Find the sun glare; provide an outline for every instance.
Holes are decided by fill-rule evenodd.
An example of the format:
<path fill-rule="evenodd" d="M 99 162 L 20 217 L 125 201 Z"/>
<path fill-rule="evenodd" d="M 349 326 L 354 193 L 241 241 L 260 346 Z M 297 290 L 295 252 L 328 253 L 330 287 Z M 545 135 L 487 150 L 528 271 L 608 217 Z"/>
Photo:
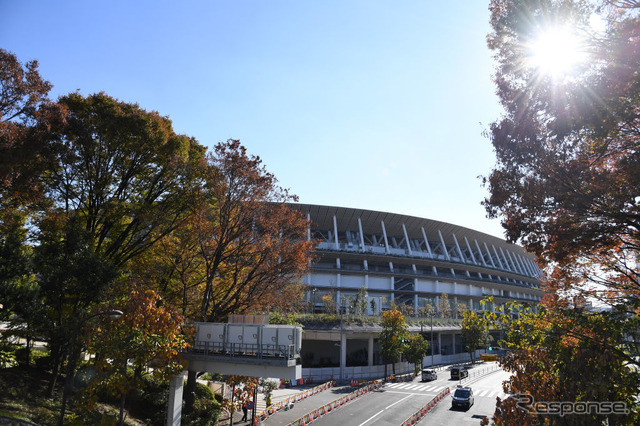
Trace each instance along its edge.
<path fill-rule="evenodd" d="M 581 38 L 576 33 L 565 27 L 560 27 L 546 30 L 539 35 L 537 39 L 532 42 L 529 47 L 530 53 L 530 65 L 537 68 L 540 72 L 558 77 L 570 75 L 576 65 L 585 59 Z"/>

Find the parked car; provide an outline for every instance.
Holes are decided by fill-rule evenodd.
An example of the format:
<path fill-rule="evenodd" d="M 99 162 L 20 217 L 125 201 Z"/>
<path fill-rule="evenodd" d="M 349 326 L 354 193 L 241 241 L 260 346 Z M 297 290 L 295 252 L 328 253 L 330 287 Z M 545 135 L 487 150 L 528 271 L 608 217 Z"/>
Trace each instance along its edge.
<path fill-rule="evenodd" d="M 456 408 L 460 407 L 464 409 L 469 409 L 474 403 L 474 397 L 472 389 L 469 387 L 458 386 L 455 391 L 452 397 L 452 408 Z"/>
<path fill-rule="evenodd" d="M 463 367 L 453 367 L 451 370 L 451 379 L 455 380 L 459 380 L 463 378 L 468 376 L 468 370 L 467 370 Z"/>
<path fill-rule="evenodd" d="M 432 380 L 436 380 L 437 378 L 437 374 L 435 370 L 431 369 L 423 369 L 422 372 L 422 381 Z"/>

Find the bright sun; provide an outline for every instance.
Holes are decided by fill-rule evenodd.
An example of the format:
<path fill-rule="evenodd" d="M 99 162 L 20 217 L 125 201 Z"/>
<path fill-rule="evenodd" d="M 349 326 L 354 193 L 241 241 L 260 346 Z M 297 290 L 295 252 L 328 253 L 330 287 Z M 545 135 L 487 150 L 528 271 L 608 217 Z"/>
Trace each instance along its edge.
<path fill-rule="evenodd" d="M 529 57 L 530 65 L 536 68 L 541 72 L 556 77 L 566 76 L 572 73 L 574 67 L 585 59 L 583 42 L 579 36 L 568 28 L 562 27 L 548 29 L 540 34 L 529 46 L 530 57 Z"/>

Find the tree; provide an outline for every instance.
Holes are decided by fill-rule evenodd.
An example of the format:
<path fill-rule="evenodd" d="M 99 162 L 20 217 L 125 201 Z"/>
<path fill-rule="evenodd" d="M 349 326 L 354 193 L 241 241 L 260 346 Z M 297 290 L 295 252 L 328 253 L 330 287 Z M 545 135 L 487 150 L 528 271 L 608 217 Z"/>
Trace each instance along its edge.
<path fill-rule="evenodd" d="M 364 285 L 358 291 L 355 298 L 354 305 L 355 315 L 360 316 L 365 315 L 368 307 L 369 306 L 368 302 L 368 298 L 367 289 Z"/>
<path fill-rule="evenodd" d="M 493 32 L 487 37 L 498 64 L 495 77 L 499 97 L 506 111 L 503 118 L 492 124 L 489 133 L 497 158 L 497 165 L 485 181 L 491 194 L 485 203 L 488 215 L 500 218 L 510 240 L 519 241 L 546 263 L 552 262 L 566 268 L 604 270 L 612 274 L 604 285 L 615 290 L 629 291 L 633 287 L 637 292 L 638 270 L 627 261 L 636 257 L 639 249 L 640 211 L 637 189 L 640 185 L 640 133 L 638 129 L 640 89 L 640 52 L 638 48 L 640 4 L 628 2 L 628 9 L 614 7 L 610 1 L 597 5 L 574 1 L 532 0 L 495 0 L 491 4 Z M 588 56 L 565 75 L 550 74 L 531 63 L 530 45 L 554 22 L 571 30 L 580 40 Z M 590 18 L 608 12 L 608 26 L 601 33 L 589 25 Z M 600 298 L 614 295 L 601 292 Z"/>
<path fill-rule="evenodd" d="M 205 273 L 204 289 L 201 295 L 200 319 L 211 321 L 225 320 L 229 314 L 268 309 L 272 307 L 286 308 L 301 301 L 302 294 L 299 282 L 308 266 L 313 243 L 306 238 L 307 220 L 284 203 L 297 199 L 278 186 L 276 178 L 265 170 L 259 157 L 249 156 L 238 140 L 230 140 L 215 146 L 213 155 L 208 156 L 209 165 L 206 190 L 201 194 L 202 201 L 196 214 L 196 226 L 199 250 Z"/>
<path fill-rule="evenodd" d="M 38 178 L 48 202 L 33 221 L 36 236 L 35 263 L 44 302 L 48 309 L 47 324 L 42 330 L 50 340 L 56 367 L 50 388 L 52 392 L 59 366 L 65 358 L 77 359 L 79 354 L 70 354 L 68 342 L 79 327 L 79 319 L 87 316 L 92 306 L 99 302 L 110 284 L 119 277 L 129 263 L 180 224 L 189 208 L 190 196 L 197 182 L 205 149 L 190 138 L 175 134 L 168 119 L 156 113 L 142 110 L 139 106 L 120 102 L 102 93 L 85 97 L 75 93 L 63 97 L 58 101 L 68 112 L 64 125 L 50 129 L 47 148 L 53 152 L 46 169 Z"/>
<path fill-rule="evenodd" d="M 39 177 L 46 168 L 53 153 L 46 141 L 51 128 L 61 125 L 65 117 L 65 109 L 47 98 L 52 85 L 43 79 L 38 72 L 38 61 L 29 61 L 23 67 L 15 55 L 1 48 L 0 51 L 0 210 L 20 208 L 31 205 L 41 199 L 43 190 Z"/>
<path fill-rule="evenodd" d="M 420 371 L 422 368 L 424 358 L 429 348 L 429 343 L 425 340 L 421 334 L 409 335 L 407 347 L 404 351 L 404 356 L 408 362 L 413 363 L 416 371 Z"/>
<path fill-rule="evenodd" d="M 443 292 L 440 297 L 439 301 L 438 302 L 438 309 L 442 318 L 449 318 L 451 315 L 452 310 L 451 309 L 451 305 L 449 301 L 447 293 Z"/>
<path fill-rule="evenodd" d="M 85 334 L 85 344 L 89 351 L 97 354 L 93 379 L 89 386 L 85 391 L 85 408 L 89 408 L 95 401 L 95 393 L 100 389 L 105 390 L 119 400 L 120 415 L 118 424 L 122 425 L 124 420 L 123 414 L 127 394 L 132 390 L 141 387 L 143 374 L 153 374 L 156 378 L 167 379 L 183 370 L 180 353 L 186 346 L 182 330 L 183 317 L 170 306 L 162 306 L 160 296 L 152 290 L 140 288 L 136 283 L 128 283 L 118 288 L 111 289 L 109 305 L 97 307 L 104 312 L 117 307 L 123 311 L 123 317 L 115 321 L 107 319 L 103 315 L 96 319 L 98 324 L 95 332 Z M 127 370 L 133 368 L 133 375 Z"/>
<path fill-rule="evenodd" d="M 477 348 L 485 344 L 489 336 L 489 329 L 488 322 L 485 317 L 472 310 L 464 309 L 462 313 L 463 318 L 461 326 L 462 338 L 463 343 L 467 351 L 469 352 L 472 364 L 475 364 L 475 352 Z"/>
<path fill-rule="evenodd" d="M 395 363 L 406 348 L 405 341 L 409 336 L 408 329 L 403 316 L 400 311 L 394 309 L 386 311 L 382 314 L 382 330 L 379 336 L 379 342 L 382 354 L 385 361 L 385 377 L 386 375 L 386 366 L 388 362 L 392 362 L 393 373 L 395 374 Z"/>
<path fill-rule="evenodd" d="M 254 399 L 253 397 L 259 383 L 265 386 L 264 382 L 261 378 L 260 380 L 254 377 L 231 375 L 227 377 L 226 383 L 232 387 L 232 396 L 231 400 L 225 399 L 223 403 L 231 413 L 229 421 L 231 426 L 233 423 L 233 413 L 235 412 L 238 405 L 243 406 Z M 270 396 L 268 399 L 267 406 L 270 405 Z"/>
<path fill-rule="evenodd" d="M 514 398 L 498 400 L 493 419 L 494 424 L 512 424 L 517 421 L 527 424 L 636 424 L 639 417 L 635 397 L 640 376 L 637 369 L 630 367 L 630 358 L 633 342 L 629 341 L 624 348 L 618 344 L 625 332 L 624 321 L 619 318 L 623 312 L 605 312 L 586 314 L 581 310 L 553 311 L 542 309 L 536 312 L 524 306 L 518 306 L 521 315 L 517 319 L 500 312 L 494 321 L 507 326 L 504 344 L 509 351 L 501 363 L 506 371 L 513 373 L 503 385 L 505 392 L 511 394 L 529 394 L 537 401 L 617 401 L 630 410 L 625 414 L 601 413 L 570 414 L 562 416 L 550 416 L 543 413 L 531 413 L 516 407 Z"/>
<path fill-rule="evenodd" d="M 513 390 L 530 393 L 543 401 L 627 401 L 640 390 L 640 383 L 626 366 L 638 367 L 637 331 L 639 304 L 640 205 L 637 195 L 640 184 L 640 135 L 638 129 L 640 95 L 639 2 L 591 2 L 540 0 L 494 0 L 490 5 L 492 32 L 488 38 L 489 47 L 494 50 L 497 63 L 495 78 L 499 97 L 505 109 L 503 117 L 491 125 L 489 134 L 497 156 L 497 164 L 485 181 L 492 195 L 484 201 L 489 216 L 501 218 L 509 240 L 521 242 L 527 250 L 535 253 L 547 271 L 545 310 L 537 314 L 524 315 L 516 328 L 508 331 L 508 338 L 516 340 L 504 365 L 514 373 Z M 585 56 L 570 67 L 552 72 L 537 62 L 530 48 L 540 40 L 541 30 L 562 30 L 580 41 Z M 501 403 L 496 413 L 496 422 L 513 423 L 522 421 L 523 416 L 510 402 Z M 612 313 L 594 313 L 573 304 L 572 299 L 597 302 L 611 306 Z M 609 422 L 637 423 L 637 413 L 634 407 L 627 418 L 611 418 Z M 602 16 L 605 24 L 601 30 L 591 26 L 595 16 Z M 566 423 L 582 423 L 587 418 L 568 418 Z M 609 365 L 619 368 L 625 379 L 608 369 Z M 561 46 L 566 37 L 555 37 L 554 43 Z M 570 56 L 565 53 L 557 56 L 560 62 Z M 553 423 L 562 419 L 546 417 L 545 421 Z M 607 394 L 606 389 L 615 390 L 616 395 Z M 588 419 L 593 422 L 603 422 L 602 418 Z"/>

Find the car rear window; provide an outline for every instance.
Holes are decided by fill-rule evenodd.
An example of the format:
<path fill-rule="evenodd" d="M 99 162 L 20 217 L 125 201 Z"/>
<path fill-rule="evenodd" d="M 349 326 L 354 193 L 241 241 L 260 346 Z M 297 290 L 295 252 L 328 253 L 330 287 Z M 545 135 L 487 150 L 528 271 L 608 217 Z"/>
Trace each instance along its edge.
<path fill-rule="evenodd" d="M 463 389 L 457 389 L 454 394 L 455 397 L 462 398 L 468 398 L 470 393 L 469 394 L 469 390 Z"/>

